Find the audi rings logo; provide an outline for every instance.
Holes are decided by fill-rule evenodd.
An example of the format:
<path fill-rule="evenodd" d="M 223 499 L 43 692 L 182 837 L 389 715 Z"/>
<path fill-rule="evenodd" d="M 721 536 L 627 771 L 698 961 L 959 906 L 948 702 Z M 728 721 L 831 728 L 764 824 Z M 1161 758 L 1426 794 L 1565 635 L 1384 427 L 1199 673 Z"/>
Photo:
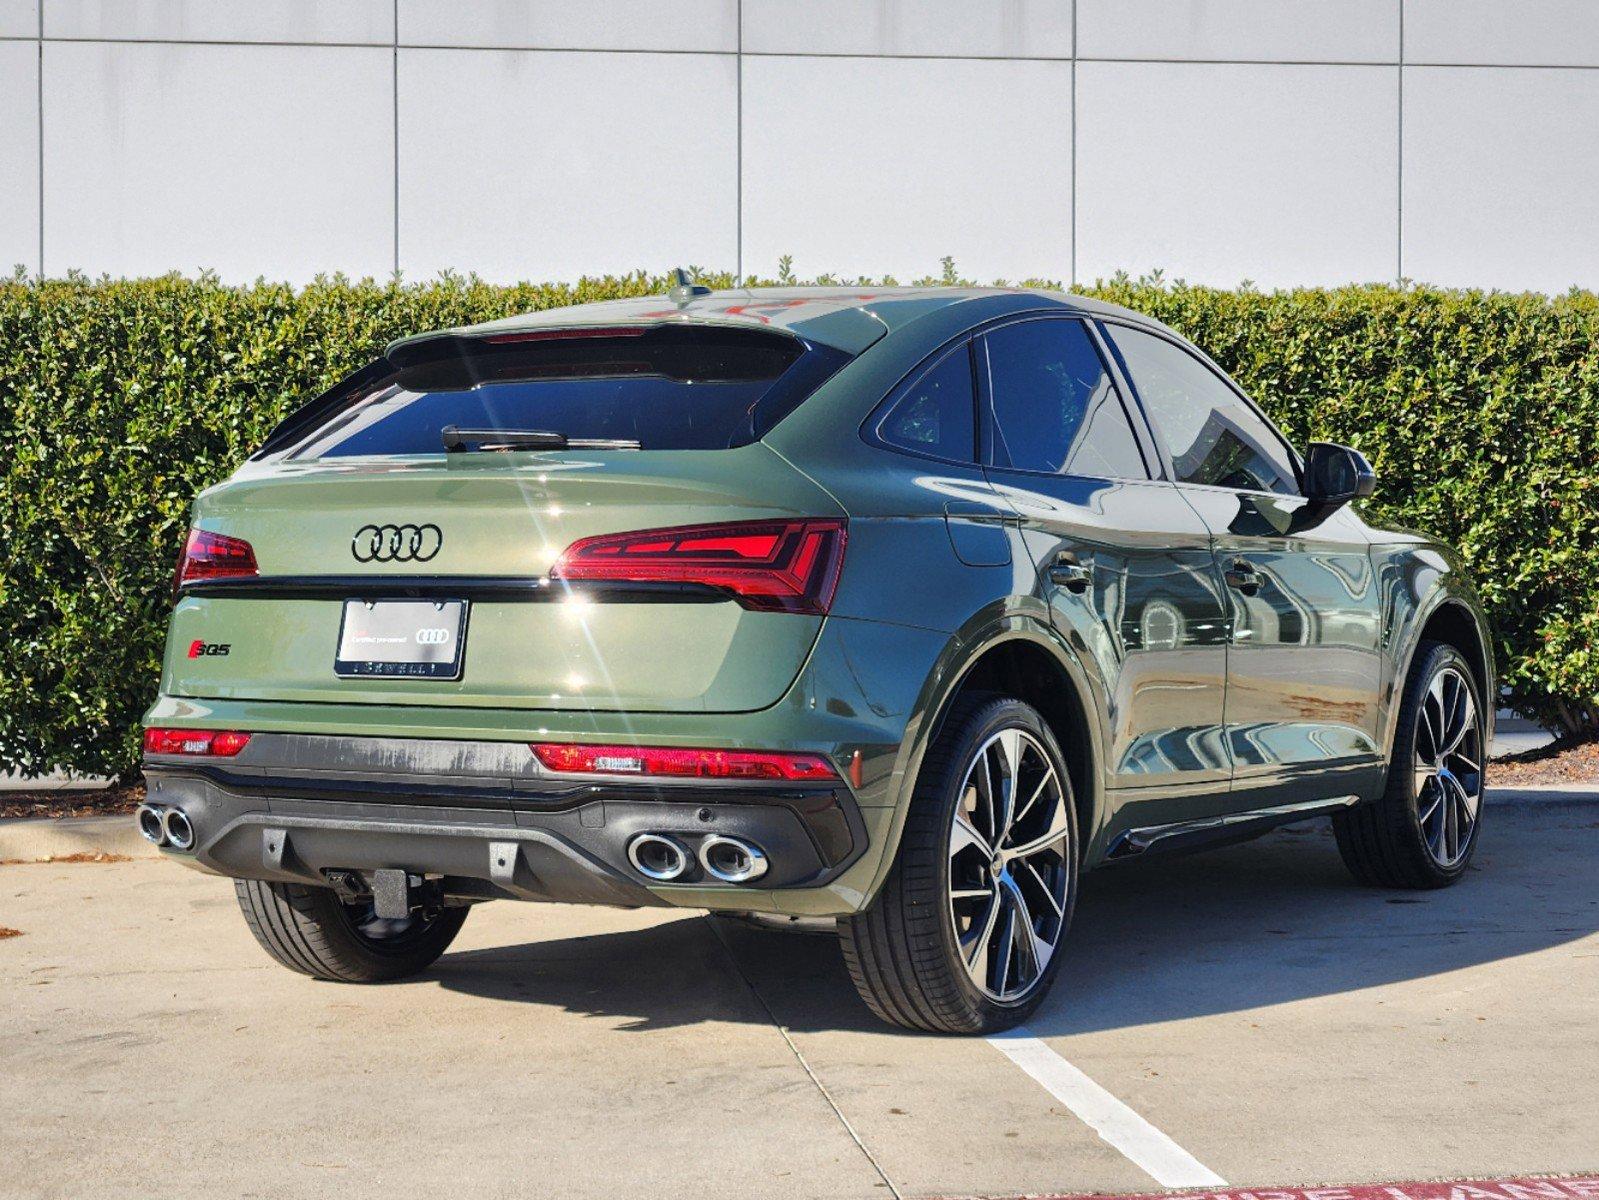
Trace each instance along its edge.
<path fill-rule="evenodd" d="M 352 538 L 351 551 L 356 561 L 363 563 L 376 562 L 427 562 L 436 556 L 442 545 L 442 531 L 434 524 L 393 524 L 375 525 L 369 524 L 360 528 Z"/>
<path fill-rule="evenodd" d="M 450 631 L 445 628 L 422 628 L 415 633 L 415 641 L 421 645 L 442 645 L 450 642 Z"/>

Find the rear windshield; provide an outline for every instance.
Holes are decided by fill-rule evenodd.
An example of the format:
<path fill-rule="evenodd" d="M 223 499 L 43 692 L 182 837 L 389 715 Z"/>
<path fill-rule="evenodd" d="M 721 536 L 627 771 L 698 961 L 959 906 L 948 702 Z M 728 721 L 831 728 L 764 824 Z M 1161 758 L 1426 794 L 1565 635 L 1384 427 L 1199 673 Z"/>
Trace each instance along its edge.
<path fill-rule="evenodd" d="M 848 359 L 847 354 L 781 334 L 708 326 L 676 325 L 635 328 L 539 331 L 474 338 L 448 336 L 405 345 L 294 416 L 272 436 L 263 452 L 285 450 L 292 459 L 444 454 L 446 430 L 557 435 L 574 443 L 614 442 L 643 449 L 717 449 L 744 445 L 761 437 Z M 474 441 L 501 449 L 490 438 Z"/>

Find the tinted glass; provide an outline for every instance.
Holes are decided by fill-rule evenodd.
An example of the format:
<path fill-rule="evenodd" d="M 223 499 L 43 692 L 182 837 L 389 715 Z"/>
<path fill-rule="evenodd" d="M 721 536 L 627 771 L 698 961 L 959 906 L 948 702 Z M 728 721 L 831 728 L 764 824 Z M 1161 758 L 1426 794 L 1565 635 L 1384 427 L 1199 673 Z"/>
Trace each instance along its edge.
<path fill-rule="evenodd" d="M 447 426 L 484 431 L 541 430 L 573 438 L 636 441 L 641 449 L 715 449 L 746 444 L 760 436 L 811 392 L 848 357 L 780 335 L 708 327 L 678 326 L 572 335 L 570 330 L 490 337 L 446 337 L 396 348 L 389 357 L 390 370 L 376 372 L 372 382 L 318 416 L 290 454 L 298 458 L 443 454 L 442 430 Z"/>
<path fill-rule="evenodd" d="M 994 464 L 1030 471 L 1104 478 L 1145 479 L 1148 475 L 1134 435 L 1116 389 L 1085 327 L 1074 320 L 1037 320 L 1002 327 L 986 336 L 990 388 L 995 426 Z"/>
<path fill-rule="evenodd" d="M 1108 330 L 1122 357 L 1129 377 L 1149 416 L 1168 444 L 1178 481 L 1245 490 L 1298 494 L 1296 478 L 1288 453 L 1275 433 L 1220 377 L 1196 357 L 1166 339 L 1122 326 L 1112 326 Z"/>
<path fill-rule="evenodd" d="M 975 457 L 974 399 L 968 347 L 964 345 L 948 354 L 924 373 L 894 404 L 878 427 L 879 437 L 888 444 L 918 453 L 954 461 L 971 462 Z"/>

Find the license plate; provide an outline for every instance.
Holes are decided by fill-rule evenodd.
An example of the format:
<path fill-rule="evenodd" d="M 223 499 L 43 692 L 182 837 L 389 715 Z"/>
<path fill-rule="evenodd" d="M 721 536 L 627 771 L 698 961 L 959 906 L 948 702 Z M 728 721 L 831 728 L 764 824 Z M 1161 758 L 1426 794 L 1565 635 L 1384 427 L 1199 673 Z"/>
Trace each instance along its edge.
<path fill-rule="evenodd" d="M 372 601 L 350 600 L 345 602 L 334 668 L 339 677 L 401 677 L 455 680 L 461 678 L 468 606 L 465 600 L 429 601 Z"/>

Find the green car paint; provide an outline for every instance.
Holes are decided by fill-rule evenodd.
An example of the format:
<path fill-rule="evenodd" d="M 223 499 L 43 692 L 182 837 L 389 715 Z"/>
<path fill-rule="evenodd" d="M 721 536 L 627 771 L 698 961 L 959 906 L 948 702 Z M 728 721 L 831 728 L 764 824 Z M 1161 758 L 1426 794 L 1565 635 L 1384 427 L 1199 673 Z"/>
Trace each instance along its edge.
<path fill-rule="evenodd" d="M 1493 694 L 1482 619 L 1453 555 L 1412 535 L 1373 529 L 1348 507 L 1299 532 L 1284 514 L 1252 510 L 1242 533 L 1231 492 L 1209 495 L 1218 511 L 1200 515 L 1170 482 L 1092 488 L 907 453 L 875 441 L 870 423 L 885 398 L 946 347 L 998 322 L 1047 315 L 1161 328 L 1144 317 L 1076 297 L 1019 289 L 836 289 L 729 291 L 674 302 L 654 297 L 555 310 L 398 342 L 390 355 L 543 331 L 701 326 L 775 332 L 841 351 L 849 360 L 757 441 L 718 450 L 574 449 L 303 460 L 267 453 L 195 501 L 194 527 L 251 543 L 263 577 L 349 577 L 348 598 L 362 596 L 360 580 L 442 576 L 542 579 L 568 545 L 598 535 L 707 523 L 794 517 L 847 519 L 848 541 L 836 594 L 826 616 L 751 610 L 733 603 L 473 600 L 460 679 L 340 678 L 331 670 L 344 607 L 341 598 L 181 594 L 174 609 L 160 689 L 146 725 L 344 739 L 605 743 L 804 752 L 826 756 L 859 813 L 861 846 L 842 871 L 814 886 L 773 888 L 635 883 L 663 904 L 803 916 L 843 916 L 870 905 L 892 866 L 917 773 L 951 700 L 978 674 L 997 680 L 1016 670 L 1046 673 L 1083 768 L 1075 779 L 1085 867 L 1115 855 L 1137 830 L 1184 827 L 1318 795 L 1375 796 L 1393 743 L 1397 688 L 1427 624 L 1445 610 L 1474 635 L 1484 694 Z M 361 527 L 429 523 L 445 531 L 438 556 L 426 562 L 355 563 L 350 545 Z M 1262 608 L 1229 595 L 1216 557 L 1223 542 L 1245 554 L 1269 547 L 1286 602 Z M 1056 557 L 1068 542 L 1093 559 L 1094 585 L 1081 595 L 1052 581 Z M 1225 726 L 1229 676 L 1248 666 L 1253 714 L 1247 729 Z M 1338 613 L 1287 630 L 1295 603 Z M 148 769 L 160 788 L 178 764 L 155 758 Z M 227 655 L 190 657 L 194 643 L 228 645 Z M 1331 661 L 1335 687 L 1315 677 Z M 1256 644 L 1237 637 L 1254 619 Z"/>

